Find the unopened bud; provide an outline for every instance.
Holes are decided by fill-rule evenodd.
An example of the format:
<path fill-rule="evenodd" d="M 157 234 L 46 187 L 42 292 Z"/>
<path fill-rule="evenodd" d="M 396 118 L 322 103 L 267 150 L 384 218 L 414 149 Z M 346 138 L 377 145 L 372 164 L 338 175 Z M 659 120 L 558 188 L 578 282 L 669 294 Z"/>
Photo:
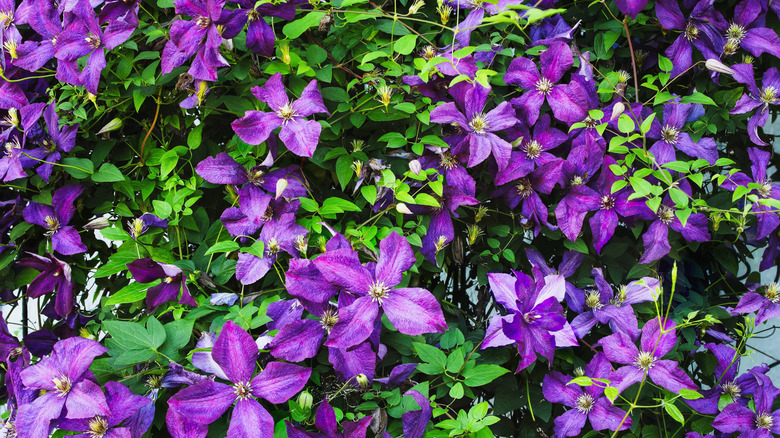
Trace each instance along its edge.
<path fill-rule="evenodd" d="M 327 250 L 326 246 L 327 242 L 326 238 L 323 236 L 319 236 L 317 242 L 317 246 L 321 253 L 325 253 Z"/>
<path fill-rule="evenodd" d="M 123 123 L 122 119 L 118 118 L 114 118 L 100 129 L 97 134 L 101 134 L 112 131 L 120 129 L 123 125 Z"/>
<path fill-rule="evenodd" d="M 405 203 L 398 203 L 396 206 L 396 210 L 400 213 L 405 214 L 412 215 L 413 213 L 408 207 Z"/>
<path fill-rule="evenodd" d="M 362 389 L 368 389 L 369 385 L 369 380 L 367 376 L 366 375 L 361 373 L 362 374 L 358 374 L 355 378 L 357 382 Z"/>
<path fill-rule="evenodd" d="M 83 338 L 94 340 L 96 340 L 96 337 L 92 334 L 85 328 L 81 328 L 79 331 L 79 336 Z"/>
<path fill-rule="evenodd" d="M 278 180 L 277 179 L 276 188 L 275 199 L 277 199 L 281 197 L 285 190 L 288 186 L 288 182 L 286 178 L 282 178 Z"/>
<path fill-rule="evenodd" d="M 304 391 L 300 393 L 297 399 L 297 404 L 304 409 L 310 409 L 313 404 L 313 396 L 309 392 L 304 390 Z"/>
<path fill-rule="evenodd" d="M 712 71 L 725 74 L 731 75 L 735 74 L 735 71 L 718 60 L 714 58 L 709 58 L 705 63 L 706 68 Z"/>
<path fill-rule="evenodd" d="M 617 102 L 614 106 L 611 113 L 610 120 L 614 120 L 618 118 L 625 110 L 625 105 L 621 102 Z"/>
<path fill-rule="evenodd" d="M 420 174 L 422 170 L 421 163 L 417 160 L 416 159 L 409 162 L 409 167 L 410 171 L 414 173 L 415 175 L 419 175 Z"/>
<path fill-rule="evenodd" d="M 104 229 L 110 226 L 110 223 L 107 218 L 103 217 L 95 218 L 83 226 L 84 229 L 89 230 L 99 230 Z"/>
<path fill-rule="evenodd" d="M 281 59 L 288 66 L 291 62 L 290 52 L 290 48 L 288 44 L 281 44 L 279 47 L 281 54 L 282 54 Z"/>

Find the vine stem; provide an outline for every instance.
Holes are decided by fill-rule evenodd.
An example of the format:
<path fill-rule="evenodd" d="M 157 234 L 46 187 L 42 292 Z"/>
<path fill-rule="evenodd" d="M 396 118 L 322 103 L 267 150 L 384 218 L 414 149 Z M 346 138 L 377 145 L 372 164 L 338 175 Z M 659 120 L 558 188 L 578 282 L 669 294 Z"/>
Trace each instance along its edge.
<path fill-rule="evenodd" d="M 139 154 L 140 158 L 140 162 L 143 166 L 144 162 L 144 147 L 152 131 L 156 125 L 158 119 L 160 107 L 160 99 L 162 88 L 159 89 L 156 101 L 156 108 L 155 115 L 153 119 L 152 123 L 143 140 L 140 149 Z"/>
<path fill-rule="evenodd" d="M 627 19 L 624 19 L 623 22 L 624 29 L 626 33 L 627 39 L 629 44 L 629 48 L 631 56 L 633 72 L 635 89 L 635 99 L 636 103 L 639 103 L 639 91 L 637 69 L 635 55 L 631 38 L 627 24 Z"/>

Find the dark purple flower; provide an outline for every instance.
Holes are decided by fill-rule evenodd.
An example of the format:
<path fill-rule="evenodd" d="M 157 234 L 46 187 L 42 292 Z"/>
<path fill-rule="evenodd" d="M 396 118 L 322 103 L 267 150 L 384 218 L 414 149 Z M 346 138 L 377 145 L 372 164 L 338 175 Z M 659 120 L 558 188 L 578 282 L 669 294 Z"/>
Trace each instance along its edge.
<path fill-rule="evenodd" d="M 548 46 L 554 42 L 570 42 L 575 34 L 580 23 L 579 21 L 573 26 L 568 25 L 560 14 L 556 14 L 555 16 L 546 18 L 540 22 L 535 23 L 528 30 L 531 41 L 530 46 L 543 45 Z M 589 52 L 586 52 L 582 55 L 589 55 Z"/>
<path fill-rule="evenodd" d="M 55 163 L 59 161 L 61 157 L 61 152 L 70 152 L 75 145 L 78 124 L 59 127 L 59 118 L 55 110 L 55 104 L 51 103 L 46 108 L 43 114 L 47 130 L 39 142 L 41 147 L 31 151 L 29 155 L 40 156 L 44 162 L 36 170 L 43 180 L 48 182 L 52 172 Z"/>
<path fill-rule="evenodd" d="M 347 248 L 328 251 L 315 259 L 314 264 L 325 279 L 358 298 L 346 307 L 339 307 L 339 320 L 333 328 L 330 339 L 325 345 L 341 348 L 348 348 L 358 344 L 369 338 L 374 331 L 381 309 L 399 332 L 409 335 L 417 335 L 425 333 L 442 332 L 446 329 L 446 323 L 439 303 L 429 291 L 419 288 L 393 288 L 402 281 L 404 271 L 408 271 L 415 263 L 414 253 L 406 238 L 393 231 L 389 236 L 381 240 L 379 259 L 375 266 L 365 266 L 361 264 L 356 252 Z"/>
<path fill-rule="evenodd" d="M 106 0 L 100 14 L 100 21 L 110 23 L 115 21 L 122 20 L 134 26 L 138 26 L 138 13 L 140 0 Z"/>
<path fill-rule="evenodd" d="M 770 319 L 780 316 L 780 285 L 775 282 L 771 282 L 767 286 L 763 286 L 763 295 L 752 291 L 747 293 L 741 297 L 737 306 L 732 312 L 737 314 L 757 312 L 755 324 L 759 324 Z"/>
<path fill-rule="evenodd" d="M 728 27 L 728 23 L 713 5 L 714 0 L 698 0 L 690 12 L 684 15 L 677 0 L 658 0 L 655 6 L 655 12 L 660 23 L 664 28 L 681 32 L 665 52 L 666 56 L 673 62 L 673 68 L 671 72 L 672 77 L 678 76 L 692 66 L 693 45 L 701 52 L 705 59 L 714 58 L 718 59 L 722 48 L 724 39 L 719 29 Z"/>
<path fill-rule="evenodd" d="M 99 20 L 95 12 L 87 1 L 79 1 L 73 11 L 78 19 L 71 21 L 58 37 L 55 47 L 55 56 L 64 61 L 74 61 L 83 56 L 90 55 L 78 78 L 79 83 L 73 85 L 83 85 L 91 94 L 97 94 L 98 85 L 102 71 L 106 66 L 105 50 L 111 50 L 126 41 L 134 31 L 135 26 L 119 19 L 108 24 L 105 30 L 101 28 Z"/>
<path fill-rule="evenodd" d="M 317 433 L 307 432 L 303 429 L 286 422 L 288 437 L 293 438 L 365 438 L 367 430 L 370 425 L 372 417 L 366 416 L 355 422 L 342 422 L 344 433 L 338 432 L 338 426 L 335 411 L 325 398 L 316 411 L 314 426 L 321 432 Z"/>
<path fill-rule="evenodd" d="M 673 321 L 665 320 L 661 326 L 658 317 L 647 322 L 643 328 L 640 343 L 641 350 L 637 348 L 631 338 L 622 333 L 617 333 L 601 339 L 596 345 L 601 346 L 607 358 L 612 362 L 625 365 L 611 373 L 611 386 L 615 386 L 621 392 L 630 386 L 643 380 L 648 377 L 656 384 L 676 394 L 681 389 L 697 390 L 696 386 L 684 370 L 680 369 L 676 361 L 661 359 L 673 349 L 677 342 L 677 338 L 675 329 L 676 325 Z"/>
<path fill-rule="evenodd" d="M 583 120 L 587 114 L 584 101 L 585 97 L 567 85 L 558 83 L 571 68 L 573 64 L 573 54 L 568 45 L 563 42 L 557 41 L 550 44 L 549 48 L 543 52 L 540 57 L 541 74 L 535 63 L 531 60 L 523 57 L 515 58 L 511 63 L 504 77 L 505 83 L 518 86 L 528 92 L 517 98 L 512 99 L 511 104 L 518 109 L 522 120 L 528 125 L 534 125 L 539 116 L 541 107 L 545 100 L 549 103 L 555 118 L 565 122 L 575 122 Z"/>
<path fill-rule="evenodd" d="M 420 252 L 432 263 L 438 265 L 436 255 L 448 245 L 455 238 L 455 232 L 453 224 L 452 217 L 458 218 L 459 217 L 456 211 L 459 206 L 466 205 L 478 205 L 479 201 L 471 194 L 465 193 L 457 187 L 448 184 L 443 187 L 442 197 L 435 196 L 441 207 L 431 207 L 409 206 L 415 214 L 426 215 L 430 215 L 430 221 L 427 232 L 422 239 L 422 248 Z"/>
<path fill-rule="evenodd" d="M 615 2 L 619 10 L 633 19 L 636 19 L 637 15 L 647 6 L 648 0 L 616 0 Z"/>
<path fill-rule="evenodd" d="M 105 415 L 97 415 L 91 418 L 67 419 L 60 421 L 57 426 L 59 429 L 81 432 L 84 437 L 118 438 L 130 436 L 130 429 L 119 425 L 133 415 L 140 409 L 151 402 L 148 398 L 134 394 L 126 387 L 118 382 L 110 381 L 105 384 L 106 394 L 106 402 L 110 411 Z"/>
<path fill-rule="evenodd" d="M 424 435 L 426 427 L 432 418 L 432 414 L 433 410 L 430 402 L 423 394 L 416 390 L 408 390 L 403 396 L 411 396 L 420 408 L 420 410 L 412 410 L 405 413 L 402 416 L 403 436 L 406 438 L 420 438 Z M 384 437 L 388 437 L 387 432 Z"/>
<path fill-rule="evenodd" d="M 143 213 L 140 217 L 128 222 L 131 238 L 136 239 L 148 230 L 148 227 L 152 227 L 163 228 L 167 227 L 168 223 L 167 219 L 162 219 L 151 213 Z"/>
<path fill-rule="evenodd" d="M 451 91 L 455 97 L 455 102 L 448 102 L 433 109 L 430 114 L 430 121 L 435 123 L 450 124 L 456 124 L 467 134 L 462 142 L 453 149 L 452 153 L 457 155 L 468 150 L 468 167 L 472 167 L 484 161 L 492 154 L 497 163 L 500 171 L 505 169 L 509 163 L 512 145 L 493 133 L 509 128 L 518 122 L 514 110 L 508 102 L 502 102 L 495 108 L 485 114 L 485 106 L 491 90 L 477 83 L 471 84 L 462 81 Z"/>
<path fill-rule="evenodd" d="M 29 285 L 27 291 L 27 295 L 32 298 L 37 298 L 45 294 L 56 290 L 57 294 L 55 300 L 55 311 L 60 317 L 64 317 L 70 314 L 73 309 L 73 285 L 71 277 L 71 269 L 68 264 L 58 259 L 48 252 L 45 257 L 37 254 L 27 252 L 31 257 L 23 259 L 19 261 L 20 265 L 38 270 L 40 273 Z"/>
<path fill-rule="evenodd" d="M 263 17 L 277 17 L 286 20 L 292 20 L 295 16 L 297 0 L 289 0 L 279 3 L 264 3 L 257 6 L 255 1 L 251 0 L 236 0 L 236 2 L 244 8 L 238 11 L 239 18 L 247 24 L 247 29 L 246 46 L 255 53 L 261 55 L 270 57 L 274 55 L 275 34 L 272 28 Z"/>
<path fill-rule="evenodd" d="M 232 321 L 227 321 L 213 346 L 210 356 L 231 385 L 208 380 L 188 387 L 180 391 L 169 400 L 170 409 L 168 415 L 177 415 L 181 417 L 178 421 L 189 428 L 196 428 L 207 425 L 217 420 L 235 403 L 228 432 L 228 437 L 259 436 L 273 436 L 274 420 L 266 410 L 255 398 L 264 399 L 274 404 L 284 403 L 304 387 L 311 373 L 310 369 L 295 365 L 279 362 L 269 362 L 257 376 L 254 372 L 259 351 L 257 345 L 249 334 Z M 186 438 L 177 429 L 176 433 L 172 432 L 175 438 Z"/>
<path fill-rule="evenodd" d="M 630 428 L 632 423 L 631 419 L 626 417 L 626 412 L 614 406 L 603 394 L 604 388 L 598 384 L 582 387 L 570 384 L 572 377 L 556 372 L 552 372 L 544 377 L 542 389 L 545 399 L 552 403 L 559 403 L 571 408 L 562 415 L 555 418 L 555 431 L 556 437 L 578 436 L 588 420 L 595 431 L 608 429 L 613 431 L 618 429 L 623 430 Z M 597 353 L 584 370 L 585 376 L 598 379 L 608 379 L 611 372 L 611 365 L 605 356 L 601 353 Z"/>
<path fill-rule="evenodd" d="M 675 149 L 680 151 L 691 157 L 705 159 L 713 166 L 718 158 L 718 150 L 713 138 L 701 138 L 695 143 L 688 133 L 683 131 L 683 127 L 689 119 L 694 108 L 694 104 L 678 104 L 670 103 L 663 106 L 663 125 L 653 123 L 648 134 L 649 138 L 660 138 L 649 150 L 654 156 L 659 164 L 664 164 L 677 160 Z"/>
<path fill-rule="evenodd" d="M 771 153 L 757 148 L 748 148 L 748 155 L 750 159 L 752 178 L 741 172 L 737 172 L 728 176 L 721 186 L 734 192 L 738 186 L 749 187 L 750 183 L 759 186 L 748 193 L 758 195 L 759 201 L 752 203 L 751 209 L 755 214 L 758 225 L 755 239 L 764 239 L 776 230 L 780 224 L 780 215 L 769 206 L 761 204 L 761 201 L 780 201 L 780 185 L 772 183 L 767 174 L 767 170 L 770 163 Z"/>
<path fill-rule="evenodd" d="M 298 156 L 312 157 L 319 140 L 321 125 L 316 121 L 303 119 L 317 113 L 329 113 L 323 102 L 322 97 L 317 87 L 317 81 L 313 80 L 304 88 L 300 98 L 291 102 L 287 96 L 280 73 L 276 73 L 262 86 L 253 87 L 251 91 L 255 97 L 269 106 L 272 112 L 252 111 L 247 111 L 246 115 L 232 123 L 233 130 L 244 141 L 250 144 L 257 145 L 265 141 L 277 127 L 281 127 L 279 137 L 288 149 Z"/>
<path fill-rule="evenodd" d="M 34 202 L 30 203 L 23 212 L 24 219 L 28 222 L 42 226 L 47 230 L 47 234 L 51 239 L 53 250 L 64 255 L 71 255 L 86 252 L 87 248 L 82 242 L 77 230 L 68 224 L 75 213 L 75 199 L 83 192 L 84 187 L 80 185 L 66 185 L 56 190 L 52 195 L 52 206 Z"/>
<path fill-rule="evenodd" d="M 63 29 L 63 23 L 55 3 L 43 0 L 34 0 L 35 13 L 29 15 L 28 24 L 41 37 L 40 41 L 29 40 L 22 43 L 17 49 L 17 57 L 14 61 L 14 65 L 29 71 L 36 71 L 42 67 L 55 56 L 55 45 Z M 64 61 L 58 64 L 56 79 L 61 80 L 67 79 L 66 64 L 72 64 L 72 62 Z M 71 13 L 64 16 L 66 27 L 76 18 Z M 72 79 L 78 83 L 77 74 Z"/>
<path fill-rule="evenodd" d="M 31 403 L 20 406 L 15 426 L 19 438 L 44 438 L 49 436 L 50 422 L 64 413 L 64 420 L 79 419 L 88 419 L 97 416 L 106 416 L 111 412 L 101 388 L 95 383 L 89 368 L 94 359 L 108 350 L 95 341 L 79 337 L 74 337 L 60 341 L 55 345 L 53 353 L 33 366 L 21 371 L 21 378 L 26 388 L 42 390 L 46 392 Z"/>
<path fill-rule="evenodd" d="M 762 78 L 762 89 L 757 88 L 753 73 L 753 65 L 745 63 L 731 66 L 736 73 L 733 76 L 736 81 L 746 85 L 748 91 L 740 97 L 731 113 L 736 114 L 741 114 L 756 110 L 747 123 L 750 140 L 755 144 L 763 146 L 768 145 L 758 135 L 758 128 L 764 126 L 768 119 L 770 104 L 775 105 L 780 104 L 780 74 L 777 68 L 773 67 L 767 69 Z"/>
<path fill-rule="evenodd" d="M 27 176 L 23 169 L 23 165 L 21 161 L 22 155 L 22 147 L 18 139 L 5 142 L 3 150 L 3 154 L 0 158 L 0 176 L 2 176 L 2 181 L 6 182 L 25 177 Z"/>
<path fill-rule="evenodd" d="M 556 347 L 577 346 L 576 338 L 563 313 L 563 308 L 560 303 L 565 295 L 565 278 L 560 275 L 551 275 L 538 282 L 522 272 L 515 272 L 515 276 L 507 274 L 491 273 L 487 275 L 494 298 L 509 314 L 505 316 L 496 315 L 491 319 L 482 348 L 501 346 L 513 343 L 517 345 L 520 358 L 516 372 L 521 371 L 536 361 L 538 353 L 546 358 L 551 367 Z"/>
<path fill-rule="evenodd" d="M 179 299 L 179 303 L 193 306 L 197 306 L 197 304 L 189 293 L 186 282 L 186 276 L 181 269 L 174 265 L 158 263 L 149 258 L 139 259 L 127 264 L 128 268 L 136 281 L 142 283 L 149 283 L 162 278 L 161 284 L 151 287 L 147 291 L 146 302 L 150 309 L 150 311 L 154 311 L 158 306 L 167 302 Z M 179 296 L 180 290 L 181 292 L 181 299 Z"/>
<path fill-rule="evenodd" d="M 258 240 L 264 242 L 264 254 L 254 254 L 250 252 L 239 252 L 236 268 L 236 277 L 241 283 L 246 285 L 254 283 L 263 278 L 272 267 L 277 258 L 282 251 L 296 258 L 301 254 L 301 246 L 308 231 L 305 227 L 296 224 L 294 214 L 284 214 L 279 218 L 268 221 L 261 231 Z"/>
<path fill-rule="evenodd" d="M 720 432 L 729 433 L 741 432 L 740 437 L 758 438 L 763 437 L 770 438 L 780 433 L 780 409 L 772 411 L 774 402 L 780 392 L 772 383 L 768 376 L 762 375 L 759 377 L 759 384 L 753 395 L 753 399 L 755 407 L 754 411 L 738 403 L 731 403 L 722 410 L 713 421 L 712 426 Z"/>
<path fill-rule="evenodd" d="M 765 22 L 765 3 L 760 0 L 743 0 L 735 6 L 733 21 L 727 28 L 719 28 L 726 35 L 726 41 L 723 47 L 723 51 L 726 56 L 733 54 L 739 47 L 743 47 L 754 56 L 757 57 L 766 52 L 776 57 L 780 57 L 780 39 L 775 31 L 764 26 Z"/>
<path fill-rule="evenodd" d="M 415 370 L 418 364 L 416 363 L 408 363 L 395 366 L 388 377 L 375 379 L 374 381 L 380 383 L 386 387 L 392 388 L 397 387 L 406 382 Z"/>

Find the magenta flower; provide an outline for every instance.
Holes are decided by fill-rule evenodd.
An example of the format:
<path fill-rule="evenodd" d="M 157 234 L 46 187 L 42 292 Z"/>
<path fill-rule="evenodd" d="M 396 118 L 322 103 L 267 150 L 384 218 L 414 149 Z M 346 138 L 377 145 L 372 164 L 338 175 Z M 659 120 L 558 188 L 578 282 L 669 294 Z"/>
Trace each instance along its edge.
<path fill-rule="evenodd" d="M 582 387 L 570 383 L 573 377 L 556 372 L 552 372 L 544 377 L 542 389 L 545 399 L 552 403 L 560 403 L 571 408 L 562 415 L 555 418 L 555 431 L 556 437 L 578 436 L 588 419 L 594 430 L 598 431 L 607 429 L 615 431 L 620 425 L 620 430 L 625 430 L 631 427 L 632 422 L 630 418 L 623 422 L 626 412 L 612 405 L 603 393 L 605 389 L 598 384 Z M 608 379 L 611 372 L 611 365 L 603 353 L 597 353 L 585 368 L 585 376 L 598 379 Z"/>
<path fill-rule="evenodd" d="M 606 356 L 611 362 L 626 365 L 613 372 L 610 378 L 611 386 L 615 386 L 621 392 L 632 385 L 641 381 L 648 377 L 657 385 L 669 390 L 676 394 L 681 389 L 697 390 L 696 386 L 686 372 L 679 367 L 676 361 L 661 359 L 673 349 L 677 342 L 677 338 L 675 329 L 676 325 L 673 321 L 665 320 L 663 326 L 660 325 L 659 318 L 654 318 L 647 322 L 643 328 L 640 343 L 641 350 L 635 346 L 630 337 L 622 333 L 617 333 L 601 339 L 596 345 L 601 346 Z M 667 333 L 660 333 L 662 327 Z"/>
<path fill-rule="evenodd" d="M 20 265 L 38 270 L 40 273 L 29 285 L 27 291 L 27 295 L 32 298 L 37 298 L 45 294 L 56 290 L 57 294 L 55 300 L 55 311 L 59 316 L 64 317 L 68 316 L 72 312 L 73 306 L 73 285 L 71 277 L 71 269 L 68 264 L 58 259 L 48 252 L 45 257 L 32 253 L 27 252 L 31 257 L 23 259 L 19 261 Z"/>
<path fill-rule="evenodd" d="M 87 248 L 82 242 L 77 230 L 68 224 L 75 213 L 75 201 L 85 188 L 80 185 L 67 185 L 56 190 L 52 196 L 52 206 L 33 202 L 26 207 L 23 213 L 24 219 L 28 222 L 42 226 L 47 230 L 47 234 L 51 239 L 53 250 L 64 255 L 71 255 L 86 252 Z"/>
<path fill-rule="evenodd" d="M 681 31 L 674 42 L 666 49 L 665 54 L 673 62 L 672 77 L 679 75 L 692 66 L 693 49 L 694 45 L 706 59 L 714 58 L 719 59 L 723 46 L 724 39 L 720 30 L 728 27 L 728 23 L 713 5 L 715 0 L 700 0 L 696 3 L 690 2 L 684 5 L 694 4 L 692 10 L 685 14 L 681 11 L 679 2 L 675 0 L 658 0 L 655 6 L 656 15 L 660 23 L 665 29 Z"/>
<path fill-rule="evenodd" d="M 180 304 L 185 304 L 193 306 L 197 306 L 197 304 L 189 293 L 186 282 L 186 276 L 181 269 L 174 265 L 158 263 L 148 257 L 143 259 L 139 259 L 127 264 L 127 266 L 135 280 L 141 283 L 149 283 L 159 279 L 164 280 L 159 284 L 149 288 L 147 291 L 146 302 L 152 312 L 160 305 L 170 301 L 176 300 L 181 292 Z"/>
<path fill-rule="evenodd" d="M 755 407 L 755 411 L 738 403 L 732 403 L 725 407 L 713 421 L 712 426 L 719 431 L 729 434 L 739 432 L 741 437 L 760 438 L 770 438 L 780 434 L 780 409 L 772 411 L 774 402 L 780 392 L 766 375 L 759 375 L 759 384 L 753 395 L 753 400 Z"/>
<path fill-rule="evenodd" d="M 768 145 L 758 135 L 758 129 L 766 124 L 769 114 L 769 105 L 775 105 L 780 104 L 780 74 L 775 66 L 766 70 L 762 78 L 762 89 L 757 88 L 753 72 L 753 65 L 745 63 L 732 66 L 732 69 L 736 72 L 733 76 L 736 81 L 746 85 L 746 93 L 742 95 L 731 112 L 733 114 L 741 114 L 756 110 L 747 123 L 748 133 L 752 143 L 762 146 Z"/>
<path fill-rule="evenodd" d="M 245 142 L 255 145 L 260 144 L 268 138 L 274 129 L 281 127 L 279 137 L 288 149 L 298 156 L 312 157 L 320 138 L 321 126 L 317 121 L 303 119 L 317 113 L 330 114 L 324 104 L 316 80 L 312 80 L 303 90 L 300 98 L 291 102 L 287 96 L 280 73 L 275 73 L 262 87 L 258 86 L 252 88 L 252 92 L 255 97 L 269 106 L 272 112 L 248 111 L 245 116 L 232 123 L 233 130 Z"/>
<path fill-rule="evenodd" d="M 281 252 L 285 252 L 290 255 L 297 258 L 301 253 L 296 245 L 305 237 L 309 230 L 295 223 L 295 214 L 287 213 L 276 219 L 272 219 L 263 227 L 258 240 L 264 242 L 264 251 L 263 258 L 248 252 L 239 253 L 236 268 L 236 278 L 243 284 L 248 285 L 254 283 L 263 278 L 271 268 Z"/>
<path fill-rule="evenodd" d="M 222 329 L 211 351 L 211 357 L 221 372 L 233 385 L 208 380 L 188 387 L 180 391 L 169 400 L 170 409 L 168 415 L 180 416 L 180 422 L 185 424 L 187 428 L 203 430 L 202 426 L 212 423 L 219 418 L 235 403 L 228 432 L 228 437 L 258 436 L 273 436 L 274 420 L 256 398 L 264 399 L 274 404 L 284 403 L 304 387 L 310 376 L 311 370 L 300 366 L 279 362 L 271 362 L 256 376 L 254 372 L 259 351 L 258 346 L 249 334 L 232 321 L 228 321 Z M 183 435 L 174 433 L 175 438 L 190 438 Z"/>
<path fill-rule="evenodd" d="M 509 128 L 518 122 L 514 110 L 508 102 L 503 102 L 487 113 L 483 112 L 491 89 L 476 83 L 472 84 L 461 82 L 451 90 L 456 102 L 448 102 L 433 109 L 430 113 L 430 121 L 435 123 L 450 124 L 456 124 L 467 133 L 465 139 L 451 152 L 456 155 L 467 150 L 469 154 L 468 161 L 468 167 L 473 167 L 487 159 L 492 154 L 497 163 L 500 171 L 505 169 L 509 163 L 512 145 L 493 133 Z"/>
<path fill-rule="evenodd" d="M 290 20 L 294 19 L 296 10 L 296 0 L 289 0 L 282 3 L 264 3 L 256 6 L 257 2 L 252 0 L 234 0 L 243 7 L 237 13 L 247 25 L 247 29 L 246 46 L 255 53 L 269 57 L 274 55 L 275 34 L 272 28 L 263 17 L 278 17 L 286 20 Z"/>
<path fill-rule="evenodd" d="M 659 164 L 664 164 L 677 160 L 675 149 L 680 151 L 691 157 L 704 159 L 713 166 L 718 158 L 718 151 L 714 139 L 702 137 L 695 143 L 688 133 L 683 131 L 683 127 L 689 119 L 694 108 L 694 104 L 678 104 L 670 103 L 663 106 L 663 123 L 653 123 L 647 135 L 651 138 L 660 138 L 649 150 L 654 156 Z"/>
<path fill-rule="evenodd" d="M 70 152 L 75 146 L 78 124 L 59 127 L 59 118 L 55 110 L 55 104 L 52 103 L 47 106 L 43 114 L 47 130 L 39 142 L 41 146 L 29 152 L 32 155 L 40 158 L 45 161 L 36 170 L 43 180 L 48 182 L 52 172 L 55 163 L 59 161 L 61 157 L 61 152 Z"/>
<path fill-rule="evenodd" d="M 58 342 L 54 347 L 53 353 L 36 364 L 22 371 L 21 378 L 26 388 L 46 391 L 31 403 L 21 406 L 15 424 L 18 438 L 45 438 L 49 436 L 50 422 L 64 414 L 64 419 L 86 419 L 98 416 L 107 416 L 110 412 L 105 396 L 89 371 L 93 359 L 109 350 L 95 341 L 80 337 L 73 337 Z"/>
<path fill-rule="evenodd" d="M 315 259 L 314 263 L 325 279 L 358 298 L 348 306 L 339 308 L 339 319 L 333 328 L 327 346 L 342 348 L 348 348 L 358 344 L 369 338 L 374 331 L 381 309 L 399 332 L 410 335 L 417 335 L 425 333 L 443 332 L 447 325 L 438 301 L 429 291 L 419 288 L 393 288 L 402 281 L 403 274 L 415 264 L 414 254 L 407 240 L 395 231 L 381 241 L 379 259 L 375 266 L 365 266 L 360 263 L 357 252 L 347 248 L 328 251 Z"/>

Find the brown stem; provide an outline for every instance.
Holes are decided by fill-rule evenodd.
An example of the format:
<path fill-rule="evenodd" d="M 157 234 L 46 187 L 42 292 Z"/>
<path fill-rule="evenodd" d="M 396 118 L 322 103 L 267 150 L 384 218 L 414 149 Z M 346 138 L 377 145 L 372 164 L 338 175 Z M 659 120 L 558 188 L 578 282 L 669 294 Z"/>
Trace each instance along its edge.
<path fill-rule="evenodd" d="M 139 154 L 140 156 L 140 162 L 143 166 L 144 160 L 144 147 L 150 135 L 156 124 L 158 118 L 160 107 L 160 99 L 162 88 L 160 88 L 156 102 L 156 110 L 154 118 L 150 127 L 145 136 L 141 145 Z"/>

